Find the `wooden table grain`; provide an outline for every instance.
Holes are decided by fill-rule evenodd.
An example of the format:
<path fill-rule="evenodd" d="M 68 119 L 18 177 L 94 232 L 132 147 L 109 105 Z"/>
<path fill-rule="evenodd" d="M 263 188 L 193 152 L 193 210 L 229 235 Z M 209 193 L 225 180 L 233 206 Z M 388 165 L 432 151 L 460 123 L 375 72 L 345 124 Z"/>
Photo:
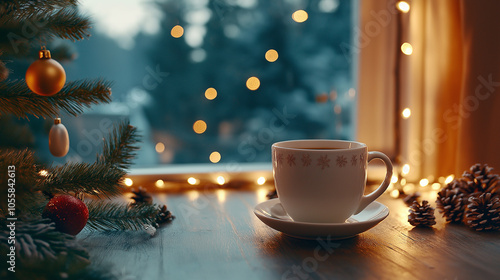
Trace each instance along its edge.
<path fill-rule="evenodd" d="M 164 226 L 152 237 L 145 232 L 83 232 L 77 237 L 90 252 L 92 264 L 97 267 L 107 267 L 118 272 L 122 279 L 451 279 L 500 279 L 500 233 L 477 233 L 463 226 L 448 224 L 437 214 L 437 224 L 431 229 L 414 228 L 407 223 L 408 207 L 400 200 L 385 195 L 377 200 L 388 206 L 391 212 L 388 218 L 374 228 L 353 238 L 338 241 L 324 240 L 302 240 L 289 237 L 266 226 L 253 213 L 254 206 L 266 199 L 267 189 L 210 189 L 171 193 L 158 193 L 153 196 L 156 203 L 166 203 L 176 218 L 173 222 Z M 435 194 L 427 193 L 427 198 L 432 200 Z"/>

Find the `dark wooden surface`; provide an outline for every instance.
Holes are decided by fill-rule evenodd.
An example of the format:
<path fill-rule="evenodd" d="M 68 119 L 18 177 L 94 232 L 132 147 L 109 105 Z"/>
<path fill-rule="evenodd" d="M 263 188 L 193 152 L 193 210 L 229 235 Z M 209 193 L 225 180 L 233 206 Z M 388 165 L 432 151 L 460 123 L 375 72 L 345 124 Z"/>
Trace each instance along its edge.
<path fill-rule="evenodd" d="M 500 233 L 476 233 L 463 226 L 446 224 L 443 219 L 438 217 L 436 226 L 431 229 L 414 228 L 407 223 L 407 207 L 402 201 L 385 195 L 377 200 L 388 206 L 391 212 L 388 218 L 374 228 L 351 239 L 329 242 L 309 241 L 290 238 L 266 226 L 253 213 L 254 206 L 265 199 L 266 189 L 248 190 L 213 190 L 189 191 L 182 193 L 157 193 L 154 198 L 156 203 L 166 203 L 177 218 L 171 223 L 161 228 L 153 238 L 144 232 L 118 232 L 96 233 L 82 232 L 78 237 L 90 252 L 93 265 L 110 267 L 122 275 L 122 279 L 416 279 L 500 279 Z M 433 193 L 427 193 L 428 198 L 432 199 Z"/>

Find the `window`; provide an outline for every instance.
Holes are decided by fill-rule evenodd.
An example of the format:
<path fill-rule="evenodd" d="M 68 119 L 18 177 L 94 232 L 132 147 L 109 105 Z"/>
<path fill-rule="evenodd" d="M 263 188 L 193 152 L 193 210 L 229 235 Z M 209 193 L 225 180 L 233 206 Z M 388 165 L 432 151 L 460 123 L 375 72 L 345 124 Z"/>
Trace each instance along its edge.
<path fill-rule="evenodd" d="M 347 47 L 352 40 L 353 8 L 351 1 L 327 0 L 308 1 L 292 0 L 261 1 L 257 0 L 164 0 L 154 4 L 149 1 L 120 1 L 120 3 L 86 0 L 81 5 L 95 19 L 94 33 L 90 39 L 74 44 L 79 58 L 65 65 L 69 79 L 101 76 L 114 81 L 112 104 L 95 107 L 83 116 L 63 119 L 71 135 L 71 148 L 69 156 L 92 160 L 99 149 L 99 140 L 109 130 L 106 126 L 110 121 L 128 116 L 144 137 L 142 147 L 137 162 L 137 166 L 173 163 L 261 162 L 270 161 L 270 145 L 276 141 L 305 138 L 353 139 L 356 93 L 353 87 L 353 74 L 351 54 Z"/>

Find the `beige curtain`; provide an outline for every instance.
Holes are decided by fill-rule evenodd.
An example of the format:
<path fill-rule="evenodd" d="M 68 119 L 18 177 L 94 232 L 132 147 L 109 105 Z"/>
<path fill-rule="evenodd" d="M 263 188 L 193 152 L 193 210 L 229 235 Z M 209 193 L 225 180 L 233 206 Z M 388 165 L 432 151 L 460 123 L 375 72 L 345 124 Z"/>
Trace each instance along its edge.
<path fill-rule="evenodd" d="M 462 172 L 475 163 L 487 163 L 500 172 L 500 25 L 496 17 L 500 9 L 500 1 L 492 0 L 475 1 L 461 0 L 421 0 L 407 1 L 411 7 L 409 12 L 398 17 L 399 11 L 395 9 L 396 1 L 360 0 L 359 40 L 365 38 L 356 45 L 359 51 L 359 71 L 358 140 L 367 143 L 370 148 L 384 151 L 394 157 L 400 155 L 399 162 L 410 165 L 409 179 L 432 178 L 454 174 L 460 176 Z M 398 29 L 401 33 L 401 40 L 413 45 L 413 52 L 410 56 L 402 55 L 398 68 L 395 63 L 396 56 L 401 54 L 397 35 Z M 396 79 L 399 79 L 400 107 L 395 111 Z M 401 148 L 400 154 L 395 149 L 395 131 L 399 131 Z M 403 119 L 400 112 L 403 108 L 409 108 L 412 115 L 407 119 Z M 399 129 L 395 128 L 395 118 L 399 118 Z M 383 15 L 390 15 L 385 22 Z"/>

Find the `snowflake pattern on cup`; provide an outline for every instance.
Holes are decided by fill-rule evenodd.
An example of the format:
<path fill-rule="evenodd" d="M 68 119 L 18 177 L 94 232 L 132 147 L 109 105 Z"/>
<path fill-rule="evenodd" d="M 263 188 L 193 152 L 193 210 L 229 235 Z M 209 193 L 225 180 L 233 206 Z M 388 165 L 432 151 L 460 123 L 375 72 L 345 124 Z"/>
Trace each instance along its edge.
<path fill-rule="evenodd" d="M 347 160 L 345 156 L 341 155 L 342 156 L 337 156 L 336 163 L 337 166 L 342 168 L 342 167 L 346 166 L 347 162 Z"/>
<path fill-rule="evenodd" d="M 301 159 L 302 163 L 303 167 L 310 166 L 312 162 L 312 160 L 309 154 L 303 154 Z"/>
<path fill-rule="evenodd" d="M 297 155 L 293 154 L 277 153 L 273 155 L 277 167 L 308 167 L 312 165 L 314 160 L 316 161 L 316 166 L 320 167 L 322 171 L 332 167 L 332 159 L 327 154 L 319 155 L 319 157 L 312 156 L 309 154 L 302 154 L 300 157 L 300 163 L 297 163 Z M 354 167 L 358 166 L 364 169 L 366 162 L 366 157 L 364 153 L 352 155 L 349 160 L 349 156 L 342 155 L 336 156 L 333 167 L 344 168 L 349 165 Z"/>
<path fill-rule="evenodd" d="M 351 164 L 352 166 L 356 166 L 357 164 L 357 156 L 355 155 L 353 155 L 351 159 Z"/>
<path fill-rule="evenodd" d="M 364 168 L 365 166 L 366 161 L 365 156 L 364 152 L 363 154 L 362 152 L 359 156 L 360 164 L 360 166 Z"/>
<path fill-rule="evenodd" d="M 283 154 L 279 153 L 277 154 L 277 158 L 276 160 L 279 166 L 280 165 L 283 163 Z"/>
<path fill-rule="evenodd" d="M 322 171 L 325 167 L 326 168 L 331 166 L 329 164 L 330 160 L 327 155 L 323 155 L 319 157 L 317 161 L 317 165 L 321 167 Z"/>

